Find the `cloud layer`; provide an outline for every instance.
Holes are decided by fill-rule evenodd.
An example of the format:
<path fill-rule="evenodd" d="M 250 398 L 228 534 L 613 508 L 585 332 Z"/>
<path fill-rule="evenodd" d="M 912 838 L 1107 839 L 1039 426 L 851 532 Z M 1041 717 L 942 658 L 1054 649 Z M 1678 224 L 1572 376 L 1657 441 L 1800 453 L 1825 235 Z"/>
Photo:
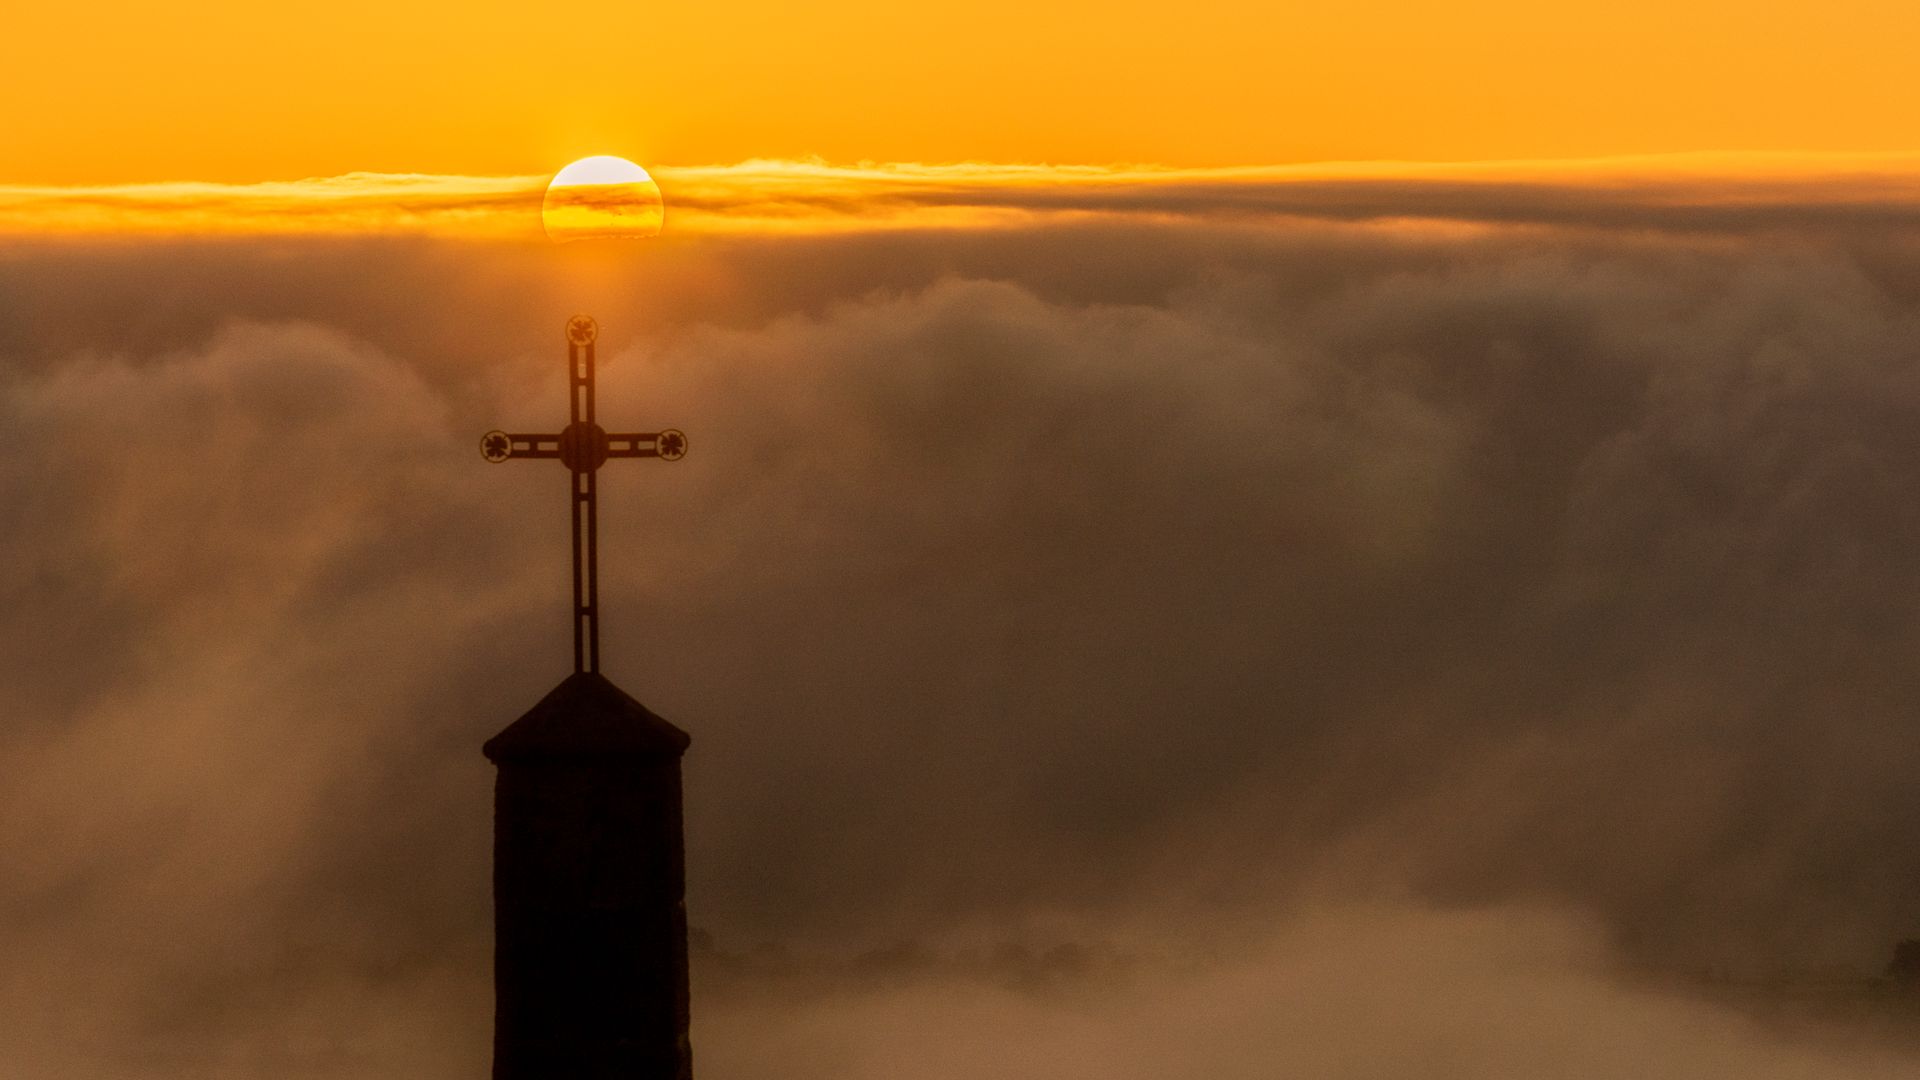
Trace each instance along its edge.
<path fill-rule="evenodd" d="M 37 1076 L 470 1076 L 485 1066 L 489 770 L 476 748 L 557 679 L 566 660 L 564 495 L 558 469 L 480 462 L 479 432 L 559 423 L 561 321 L 578 304 L 601 318 L 607 420 L 687 429 L 687 461 L 616 463 L 603 484 L 607 671 L 696 737 L 688 762 L 691 906 L 706 934 L 695 1037 L 721 1077 L 811 1060 L 821 1077 L 1235 1073 L 1456 1077 L 1530 1073 L 1557 1046 L 1574 1077 L 1634 1072 L 1579 1017 L 1646 1034 L 1668 1075 L 1893 1075 L 1886 1051 L 1789 1047 L 1721 1009 L 1614 982 L 1613 968 L 1874 971 L 1920 918 L 1916 631 L 1920 288 L 1908 244 L 1856 231 L 1398 230 L 1123 219 L 975 232 L 690 240 L 635 255 L 416 241 L 12 246 L 0 261 L 0 495 L 0 669 L 17 717 L 3 732 L 0 1037 Z M 1404 1046 L 1377 1043 L 1380 1009 L 1414 1012 Z M 1206 1035 L 1130 1043 L 1150 1015 Z"/>

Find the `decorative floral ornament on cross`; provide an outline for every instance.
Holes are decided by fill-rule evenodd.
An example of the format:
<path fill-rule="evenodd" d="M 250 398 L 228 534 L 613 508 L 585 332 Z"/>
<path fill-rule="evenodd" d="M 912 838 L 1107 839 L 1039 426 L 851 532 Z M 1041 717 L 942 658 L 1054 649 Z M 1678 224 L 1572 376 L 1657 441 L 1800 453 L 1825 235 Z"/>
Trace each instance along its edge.
<path fill-rule="evenodd" d="M 497 430 L 487 432 L 482 438 L 481 445 L 483 456 L 489 463 L 499 463 L 509 459 L 512 451 L 511 440 L 507 433 Z"/>

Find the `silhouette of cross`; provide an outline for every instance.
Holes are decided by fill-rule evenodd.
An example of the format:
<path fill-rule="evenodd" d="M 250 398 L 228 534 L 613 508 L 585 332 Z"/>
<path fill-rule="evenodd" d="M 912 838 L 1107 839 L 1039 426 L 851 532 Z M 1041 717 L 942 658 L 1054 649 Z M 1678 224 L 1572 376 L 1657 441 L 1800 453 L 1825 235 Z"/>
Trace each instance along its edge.
<path fill-rule="evenodd" d="M 575 315 L 566 324 L 570 389 L 571 423 L 559 434 L 534 434 L 491 431 L 481 438 L 481 451 L 487 462 L 498 463 L 513 459 L 547 458 L 560 460 L 572 473 L 573 507 L 572 523 L 573 539 L 574 653 L 576 673 L 599 671 L 599 639 L 597 589 L 597 470 L 610 458 L 657 458 L 676 462 L 686 454 L 687 436 L 675 429 L 635 433 L 608 433 L 595 422 L 595 343 L 598 328 L 591 316 Z"/>

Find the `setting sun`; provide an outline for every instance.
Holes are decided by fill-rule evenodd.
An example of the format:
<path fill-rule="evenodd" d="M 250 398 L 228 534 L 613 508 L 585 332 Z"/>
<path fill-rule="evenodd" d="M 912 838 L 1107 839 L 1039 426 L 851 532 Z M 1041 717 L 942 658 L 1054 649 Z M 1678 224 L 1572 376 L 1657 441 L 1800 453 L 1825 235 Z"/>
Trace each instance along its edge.
<path fill-rule="evenodd" d="M 644 168 L 623 158 L 602 155 L 580 159 L 563 168 L 548 185 L 541 216 L 548 236 L 558 242 L 589 239 L 635 239 L 658 235 L 663 225 L 663 203 L 659 188 Z"/>

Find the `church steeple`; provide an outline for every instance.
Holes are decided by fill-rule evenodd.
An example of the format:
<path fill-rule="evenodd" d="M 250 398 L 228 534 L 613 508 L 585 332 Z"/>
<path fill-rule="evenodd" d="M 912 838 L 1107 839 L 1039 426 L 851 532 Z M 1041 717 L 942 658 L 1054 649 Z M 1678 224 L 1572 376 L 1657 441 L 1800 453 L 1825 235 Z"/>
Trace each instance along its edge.
<path fill-rule="evenodd" d="M 689 1003 L 680 758 L 691 739 L 596 673 L 575 673 L 484 746 L 497 768 L 494 861 L 496 1011 L 494 1080 L 690 1080 Z"/>
<path fill-rule="evenodd" d="M 495 462 L 518 458 L 557 458 L 570 471 L 573 496 L 574 673 L 482 747 L 496 767 L 494 873 L 496 1006 L 493 1080 L 691 1080 L 681 761 L 690 736 L 631 698 L 599 673 L 596 473 L 610 457 L 680 458 L 686 437 L 678 431 L 609 435 L 594 421 L 594 325 L 592 319 L 577 315 L 567 325 L 572 423 L 556 436 L 491 432 L 482 439 L 482 455 Z"/>

